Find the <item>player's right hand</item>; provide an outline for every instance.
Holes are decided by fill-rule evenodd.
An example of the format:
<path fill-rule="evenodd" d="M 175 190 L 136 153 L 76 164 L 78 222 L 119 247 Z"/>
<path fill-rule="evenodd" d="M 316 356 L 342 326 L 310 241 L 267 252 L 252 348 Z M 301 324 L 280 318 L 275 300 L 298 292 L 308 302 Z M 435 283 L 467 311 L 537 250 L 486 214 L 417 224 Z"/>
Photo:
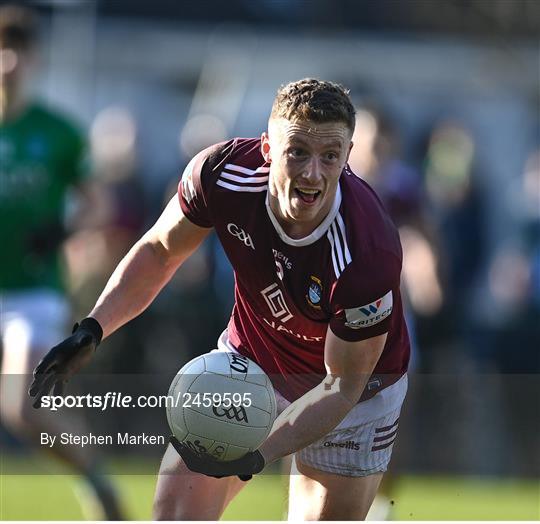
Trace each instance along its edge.
<path fill-rule="evenodd" d="M 41 398 L 46 395 L 54 388 L 53 395 L 62 395 L 64 384 L 76 373 L 89 362 L 102 339 L 103 331 L 98 321 L 93 318 L 85 318 L 80 323 L 75 325 L 71 336 L 50 350 L 36 367 L 33 374 L 34 378 L 28 392 L 30 396 L 34 398 L 33 407 L 37 408 L 41 407 Z"/>
<path fill-rule="evenodd" d="M 172 435 L 169 440 L 172 445 L 179 454 L 188 468 L 195 473 L 199 473 L 216 478 L 221 478 L 231 476 L 237 476 L 243 481 L 251 480 L 253 475 L 261 472 L 265 466 L 265 460 L 262 454 L 257 450 L 250 452 L 238 459 L 227 461 L 219 461 L 209 455 L 203 454 L 193 451 L 190 447 Z"/>

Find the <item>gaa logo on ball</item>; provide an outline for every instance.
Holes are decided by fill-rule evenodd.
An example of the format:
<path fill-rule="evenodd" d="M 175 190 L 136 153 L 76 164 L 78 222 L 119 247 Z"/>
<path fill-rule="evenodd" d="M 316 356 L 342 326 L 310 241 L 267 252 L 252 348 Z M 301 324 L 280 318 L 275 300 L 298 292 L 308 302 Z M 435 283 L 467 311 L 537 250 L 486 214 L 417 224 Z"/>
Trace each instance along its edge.
<path fill-rule="evenodd" d="M 169 389 L 169 397 L 173 399 L 173 403 L 167 407 L 167 418 L 171 431 L 176 438 L 197 452 L 208 454 L 219 460 L 227 461 L 236 459 L 258 448 L 268 436 L 276 417 L 276 399 L 270 379 L 262 369 L 248 358 L 234 352 L 212 352 L 197 357 L 186 364 L 176 375 Z"/>

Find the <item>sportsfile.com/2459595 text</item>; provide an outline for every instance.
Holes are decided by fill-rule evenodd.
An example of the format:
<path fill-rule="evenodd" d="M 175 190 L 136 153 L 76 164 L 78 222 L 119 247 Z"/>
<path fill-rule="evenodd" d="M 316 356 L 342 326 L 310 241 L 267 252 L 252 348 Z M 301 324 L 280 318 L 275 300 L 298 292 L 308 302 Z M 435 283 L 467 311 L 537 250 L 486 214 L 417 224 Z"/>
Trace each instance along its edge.
<path fill-rule="evenodd" d="M 61 408 L 92 408 L 104 411 L 111 408 L 153 408 L 180 407 L 184 408 L 197 407 L 209 408 L 214 407 L 248 407 L 252 405 L 251 393 L 227 392 L 222 393 L 198 392 L 189 392 L 179 393 L 175 396 L 167 395 L 140 395 L 135 397 L 118 392 L 108 392 L 103 395 L 94 395 L 89 393 L 85 395 L 43 396 L 41 400 L 41 407 L 56 411 Z"/>

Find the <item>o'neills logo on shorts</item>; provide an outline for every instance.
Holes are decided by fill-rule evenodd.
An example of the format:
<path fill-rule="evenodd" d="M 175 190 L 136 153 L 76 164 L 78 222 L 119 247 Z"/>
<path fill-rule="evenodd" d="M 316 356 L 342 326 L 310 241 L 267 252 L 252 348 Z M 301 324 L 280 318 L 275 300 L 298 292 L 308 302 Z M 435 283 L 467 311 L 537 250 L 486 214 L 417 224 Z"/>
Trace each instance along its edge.
<path fill-rule="evenodd" d="M 360 448 L 360 444 L 351 440 L 349 440 L 350 441 L 336 443 L 336 442 L 327 441 L 322 445 L 325 447 L 333 447 L 338 448 L 353 449 L 358 451 Z"/>

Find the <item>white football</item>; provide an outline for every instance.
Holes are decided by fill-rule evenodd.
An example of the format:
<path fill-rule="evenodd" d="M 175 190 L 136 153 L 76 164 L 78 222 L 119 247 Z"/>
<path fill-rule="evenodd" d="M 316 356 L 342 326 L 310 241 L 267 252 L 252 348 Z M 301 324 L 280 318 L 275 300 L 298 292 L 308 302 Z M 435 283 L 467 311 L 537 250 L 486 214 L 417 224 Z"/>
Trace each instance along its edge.
<path fill-rule="evenodd" d="M 209 454 L 219 460 L 227 461 L 236 459 L 258 448 L 268 436 L 276 417 L 276 399 L 270 379 L 258 365 L 246 357 L 236 353 L 219 351 L 208 353 L 195 358 L 182 367 L 172 381 L 169 391 L 169 397 L 172 401 L 167 407 L 167 419 L 173 435 L 196 451 Z"/>

